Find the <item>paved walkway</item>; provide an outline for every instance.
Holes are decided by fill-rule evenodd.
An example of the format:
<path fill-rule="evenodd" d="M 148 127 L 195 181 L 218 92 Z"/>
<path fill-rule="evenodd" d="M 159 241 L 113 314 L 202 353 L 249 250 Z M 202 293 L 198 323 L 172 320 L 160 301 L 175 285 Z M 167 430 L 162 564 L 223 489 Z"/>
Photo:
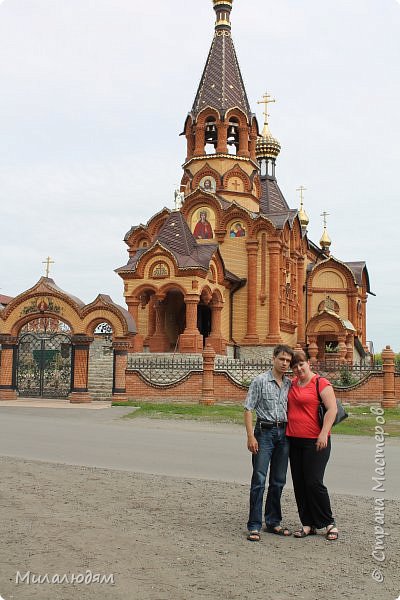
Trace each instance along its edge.
<path fill-rule="evenodd" d="M 137 472 L 249 484 L 251 469 L 251 457 L 246 448 L 244 426 L 178 420 L 122 419 L 124 415 L 132 411 L 132 407 L 116 407 L 100 410 L 90 410 L 88 405 L 57 406 L 37 408 L 32 405 L 23 405 L 18 401 L 18 405 L 10 406 L 0 402 L 0 455 L 75 465 L 89 466 Z M 334 435 L 332 456 L 328 466 L 326 480 L 329 488 L 338 493 L 368 496 L 374 496 L 373 486 L 375 447 L 375 439 Z M 386 469 L 385 494 L 386 498 L 398 498 L 400 494 L 400 439 L 387 440 L 385 447 Z"/>
<path fill-rule="evenodd" d="M 19 398 L 17 400 L 7 401 L 0 401 L 0 407 L 33 408 L 78 409 L 100 410 L 102 409 L 111 408 L 112 402 L 110 401 L 93 401 L 90 403 L 84 403 L 80 404 L 72 403 L 66 399 L 47 399 Z"/>

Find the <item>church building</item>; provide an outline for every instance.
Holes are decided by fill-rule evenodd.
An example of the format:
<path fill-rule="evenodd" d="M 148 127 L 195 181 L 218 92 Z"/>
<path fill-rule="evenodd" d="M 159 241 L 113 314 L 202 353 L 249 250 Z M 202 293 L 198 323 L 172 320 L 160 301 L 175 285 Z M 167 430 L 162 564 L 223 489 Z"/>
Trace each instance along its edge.
<path fill-rule="evenodd" d="M 131 227 L 125 237 L 129 255 L 128 263 L 116 270 L 124 282 L 124 293 L 129 312 L 136 324 L 134 352 L 162 352 L 201 353 L 207 340 L 218 354 L 246 358 L 264 358 L 270 356 L 274 346 L 279 343 L 307 347 L 311 358 L 321 360 L 330 357 L 357 363 L 368 351 L 366 336 L 366 302 L 370 290 L 368 272 L 364 261 L 341 261 L 330 253 L 331 241 L 325 227 L 318 246 L 307 238 L 308 218 L 301 203 L 300 209 L 289 207 L 277 181 L 276 164 L 281 148 L 279 141 L 272 136 L 268 122 L 268 104 L 273 101 L 267 93 L 263 98 L 265 120 L 261 130 L 248 100 L 231 34 L 231 13 L 233 0 L 212 0 L 216 17 L 213 40 L 192 106 L 182 128 L 186 146 L 180 190 L 175 193 L 175 209 L 163 208 L 145 223 Z"/>

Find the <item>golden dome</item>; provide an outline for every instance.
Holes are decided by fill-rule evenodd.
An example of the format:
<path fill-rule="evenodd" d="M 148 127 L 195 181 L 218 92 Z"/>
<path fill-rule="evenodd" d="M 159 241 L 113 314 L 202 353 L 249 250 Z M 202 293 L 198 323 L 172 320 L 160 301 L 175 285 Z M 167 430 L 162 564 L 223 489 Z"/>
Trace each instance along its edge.
<path fill-rule="evenodd" d="M 320 240 L 320 244 L 321 248 L 325 249 L 330 247 L 332 242 L 326 230 L 326 227 L 324 227 L 324 230 L 322 236 Z"/>
<path fill-rule="evenodd" d="M 306 229 L 309 223 L 309 218 L 303 207 L 303 203 L 301 201 L 301 205 L 300 208 L 298 212 L 299 219 L 301 224 L 301 228 Z"/>
<path fill-rule="evenodd" d="M 265 123 L 261 136 L 258 137 L 256 144 L 256 155 L 258 159 L 263 158 L 271 158 L 275 159 L 279 154 L 281 149 L 281 145 L 277 139 L 273 137 L 269 129 L 268 123 Z"/>

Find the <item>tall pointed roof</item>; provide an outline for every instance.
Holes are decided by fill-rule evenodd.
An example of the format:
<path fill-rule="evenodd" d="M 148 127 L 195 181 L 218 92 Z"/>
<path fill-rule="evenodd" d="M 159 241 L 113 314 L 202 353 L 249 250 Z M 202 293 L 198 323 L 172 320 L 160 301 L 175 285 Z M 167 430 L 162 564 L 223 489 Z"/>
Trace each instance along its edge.
<path fill-rule="evenodd" d="M 281 191 L 275 178 L 273 177 L 267 176 L 261 178 L 261 182 L 262 192 L 260 202 L 260 212 L 265 214 L 282 212 L 282 213 L 290 211 L 290 209 Z"/>
<path fill-rule="evenodd" d="M 230 109 L 236 107 L 242 110 L 250 120 L 252 113 L 247 96 L 233 42 L 230 31 L 231 27 L 229 18 L 233 0 L 213 0 L 217 17 L 215 25 L 215 33 L 204 70 L 192 108 L 191 114 L 195 120 L 199 113 L 208 106 L 218 111 L 222 117 Z"/>

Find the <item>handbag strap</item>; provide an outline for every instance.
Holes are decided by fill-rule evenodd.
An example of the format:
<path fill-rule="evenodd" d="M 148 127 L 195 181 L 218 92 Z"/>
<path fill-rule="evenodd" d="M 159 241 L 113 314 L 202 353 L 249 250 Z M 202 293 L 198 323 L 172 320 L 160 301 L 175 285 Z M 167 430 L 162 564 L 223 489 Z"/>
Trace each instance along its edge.
<path fill-rule="evenodd" d="M 316 381 L 315 379 L 315 383 L 318 399 L 321 404 L 323 404 L 322 397 L 321 399 L 319 388 L 319 384 L 320 376 L 317 376 Z"/>

